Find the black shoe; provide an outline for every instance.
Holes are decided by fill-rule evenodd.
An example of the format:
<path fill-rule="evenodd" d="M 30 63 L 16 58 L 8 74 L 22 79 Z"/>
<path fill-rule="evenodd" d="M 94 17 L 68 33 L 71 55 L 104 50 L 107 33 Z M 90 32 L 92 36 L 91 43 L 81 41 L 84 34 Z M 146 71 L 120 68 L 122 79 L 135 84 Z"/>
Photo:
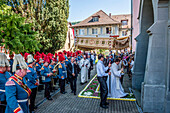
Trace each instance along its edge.
<path fill-rule="evenodd" d="M 85 83 L 80 83 L 82 85 Z"/>
<path fill-rule="evenodd" d="M 34 109 L 37 109 L 37 106 L 35 106 Z"/>
<path fill-rule="evenodd" d="M 30 113 L 35 113 L 35 111 L 34 110 L 30 110 Z"/>
<path fill-rule="evenodd" d="M 58 88 L 54 88 L 54 90 L 58 90 Z"/>
<path fill-rule="evenodd" d="M 105 109 L 108 109 L 108 106 L 104 105 L 101 105 L 99 106 Z"/>
<path fill-rule="evenodd" d="M 105 105 L 109 105 L 108 101 L 107 103 L 106 101 Z"/>
<path fill-rule="evenodd" d="M 74 91 L 71 91 L 71 93 L 74 93 Z"/>
<path fill-rule="evenodd" d="M 68 93 L 66 92 L 62 92 L 62 94 Z"/>
<path fill-rule="evenodd" d="M 46 98 L 49 100 L 54 100 L 50 97 Z"/>

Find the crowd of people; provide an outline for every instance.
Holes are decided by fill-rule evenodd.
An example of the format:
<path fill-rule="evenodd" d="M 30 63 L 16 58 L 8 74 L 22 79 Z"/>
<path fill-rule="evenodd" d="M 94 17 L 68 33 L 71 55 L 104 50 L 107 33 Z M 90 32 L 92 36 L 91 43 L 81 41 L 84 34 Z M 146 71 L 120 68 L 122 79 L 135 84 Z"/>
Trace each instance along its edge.
<path fill-rule="evenodd" d="M 51 97 L 50 92 L 57 90 L 57 82 L 60 89 L 60 93 L 64 94 L 68 92 L 65 91 L 65 83 L 70 83 L 71 92 L 76 96 L 77 77 L 80 72 L 81 74 L 81 84 L 85 84 L 89 78 L 90 80 L 90 73 L 93 68 L 93 66 L 96 55 L 95 53 L 87 53 L 80 51 L 73 52 L 64 50 L 63 52 L 59 52 L 54 54 L 54 55 L 50 53 L 46 54 L 37 52 L 35 55 L 27 53 L 23 54 L 25 55 L 19 54 L 15 54 L 9 55 L 9 59 L 7 59 L 7 55 L 4 53 L 0 53 L 0 113 L 32 113 L 36 109 L 35 102 L 37 91 L 42 91 L 45 86 L 44 97 L 48 100 L 53 100 Z"/>
<path fill-rule="evenodd" d="M 48 100 L 53 100 L 50 94 L 50 92 L 56 91 L 59 85 L 60 89 L 60 93 L 64 94 L 68 92 L 65 91 L 65 83 L 70 83 L 71 93 L 76 94 L 77 78 L 80 73 L 81 78 L 80 82 L 82 85 L 86 83 L 90 77 L 91 70 L 93 70 L 97 55 L 94 51 L 93 53 L 88 52 L 88 53 L 80 51 L 73 52 L 64 50 L 63 52 L 59 52 L 54 54 L 49 53 L 47 54 L 36 52 L 36 54 L 31 54 L 27 53 L 23 54 L 15 54 L 9 55 L 9 59 L 7 59 L 7 55 L 4 53 L 0 53 L 0 113 L 33 113 L 36 108 L 35 103 L 36 96 L 38 91 L 42 92 L 41 91 L 45 89 L 44 93 L 44 97 Z M 133 71 L 134 58 L 133 54 L 123 53 L 116 55 L 111 53 L 105 57 L 100 53 L 98 57 L 97 69 L 96 67 L 97 73 L 97 77 L 100 84 L 101 97 L 101 101 L 100 106 L 103 108 L 107 108 L 108 103 L 106 101 L 107 97 L 121 98 L 127 96 L 122 87 L 124 73 L 126 72 L 131 80 L 132 76 L 131 72 Z"/>
<path fill-rule="evenodd" d="M 122 86 L 123 82 L 123 79 L 126 73 L 129 77 L 129 81 L 130 80 L 132 79 L 132 75 L 134 64 L 134 54 L 130 54 L 127 52 L 122 52 L 117 55 L 113 54 L 110 50 L 110 54 L 105 57 L 104 56 L 103 54 L 99 54 L 98 56 L 98 60 L 99 60 L 96 67 L 97 69 L 97 77 L 100 84 L 100 96 L 101 98 L 100 107 L 107 109 L 109 104 L 107 101 L 106 103 L 107 97 L 118 98 L 124 98 L 128 96 L 128 94 L 124 92 L 124 90 Z"/>

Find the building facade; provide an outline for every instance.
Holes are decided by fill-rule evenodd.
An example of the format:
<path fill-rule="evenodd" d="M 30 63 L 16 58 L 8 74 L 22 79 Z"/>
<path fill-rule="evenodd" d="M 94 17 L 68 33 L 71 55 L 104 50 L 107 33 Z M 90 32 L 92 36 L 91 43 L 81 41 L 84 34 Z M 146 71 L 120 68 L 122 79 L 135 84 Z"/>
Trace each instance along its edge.
<path fill-rule="evenodd" d="M 132 32 L 132 42 L 133 40 L 132 44 L 132 48 L 134 52 L 136 49 L 136 42 L 135 38 L 139 35 L 139 21 L 138 16 L 139 18 L 139 12 L 140 0 L 133 0 L 133 1 L 132 5 L 133 3 L 132 15 L 133 19 L 132 17 L 132 29 L 133 27 Z"/>
<path fill-rule="evenodd" d="M 114 44 L 112 39 L 111 45 L 110 44 L 109 46 L 110 40 L 110 36 L 116 37 L 119 38 L 124 38 L 130 35 L 131 23 L 131 16 L 130 14 L 124 15 L 110 15 L 112 14 L 107 15 L 104 11 L 100 10 L 86 19 L 75 25 L 71 26 L 71 28 L 74 28 L 75 35 L 78 48 L 85 49 L 100 49 L 98 48 L 105 49 L 109 49 L 110 47 L 111 46 L 111 49 L 114 49 L 113 44 Z M 126 46 L 127 48 L 127 45 Z"/>

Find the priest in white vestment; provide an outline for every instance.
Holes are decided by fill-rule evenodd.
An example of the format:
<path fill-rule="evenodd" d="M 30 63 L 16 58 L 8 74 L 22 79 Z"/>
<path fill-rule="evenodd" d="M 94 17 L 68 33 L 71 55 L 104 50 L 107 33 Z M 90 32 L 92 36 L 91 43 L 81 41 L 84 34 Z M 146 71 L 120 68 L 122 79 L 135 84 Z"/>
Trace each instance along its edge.
<path fill-rule="evenodd" d="M 88 59 L 87 60 L 85 54 L 82 60 L 81 58 L 80 65 L 79 63 L 81 70 L 81 84 L 85 83 L 86 81 L 87 83 L 88 77 L 88 70 L 90 67 L 90 63 Z"/>
<path fill-rule="evenodd" d="M 123 69 L 119 70 L 118 69 L 119 67 L 118 66 L 120 62 L 119 58 L 118 60 L 117 58 L 113 64 L 112 64 L 111 68 L 110 72 L 111 70 L 111 78 L 110 76 L 111 80 L 110 81 L 108 77 L 107 83 L 108 87 L 108 97 L 117 98 L 125 97 L 127 94 L 128 93 L 125 93 L 120 81 L 120 78 L 122 74 L 121 71 L 122 73 Z"/>

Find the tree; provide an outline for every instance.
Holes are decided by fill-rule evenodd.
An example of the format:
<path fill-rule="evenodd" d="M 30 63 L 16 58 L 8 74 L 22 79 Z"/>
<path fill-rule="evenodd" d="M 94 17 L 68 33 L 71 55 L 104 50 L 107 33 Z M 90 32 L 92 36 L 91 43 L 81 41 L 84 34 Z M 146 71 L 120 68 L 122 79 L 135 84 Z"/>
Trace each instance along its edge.
<path fill-rule="evenodd" d="M 67 21 L 69 13 L 69 0 L 9 0 L 8 3 L 16 13 L 20 13 L 22 16 L 27 18 L 27 20 L 26 21 L 33 24 L 33 29 L 38 32 L 39 36 L 38 35 L 37 41 L 38 39 L 43 47 L 41 50 L 43 52 L 52 52 L 52 53 L 59 49 L 61 49 L 64 45 L 66 39 L 67 33 Z"/>
<path fill-rule="evenodd" d="M 47 13 L 47 17 L 46 19 L 48 27 L 47 26 L 46 30 L 44 30 L 48 32 L 45 32 L 47 37 L 48 37 L 49 41 L 51 45 L 46 49 L 49 51 L 54 52 L 59 49 L 60 49 L 64 46 L 67 34 L 67 29 L 68 31 L 67 27 L 68 11 L 68 0 L 67 1 L 65 0 L 49 0 L 49 4 L 48 2 L 47 6 L 45 10 L 49 13 Z"/>
<path fill-rule="evenodd" d="M 5 45 L 5 48 L 8 49 L 12 52 L 12 51 L 16 53 L 25 52 L 32 52 L 39 51 L 41 46 L 39 42 L 36 39 L 37 35 L 38 36 L 36 32 L 31 29 L 32 28 L 32 24 L 28 23 L 25 23 L 25 18 L 20 16 L 19 14 L 14 13 L 11 9 L 11 7 L 4 4 L 2 5 L 0 5 L 0 40 L 1 38 L 0 42 L 1 46 Z"/>

